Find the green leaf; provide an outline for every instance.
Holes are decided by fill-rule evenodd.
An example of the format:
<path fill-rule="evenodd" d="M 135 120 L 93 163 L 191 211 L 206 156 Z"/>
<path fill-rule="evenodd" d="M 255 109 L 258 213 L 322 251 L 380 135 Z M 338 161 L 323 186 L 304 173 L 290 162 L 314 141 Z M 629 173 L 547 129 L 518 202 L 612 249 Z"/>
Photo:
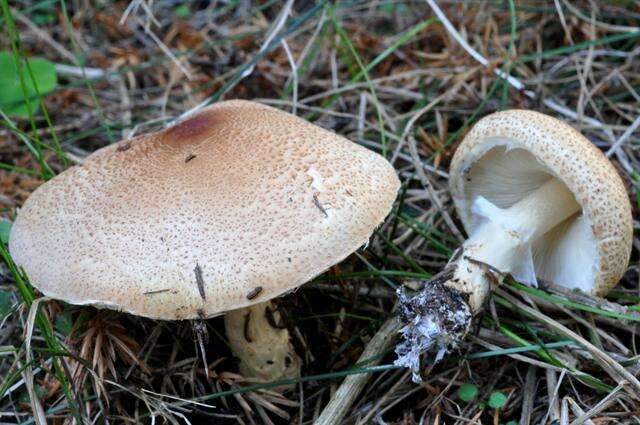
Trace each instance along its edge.
<path fill-rule="evenodd" d="M 67 336 L 71 333 L 73 326 L 73 322 L 72 317 L 70 312 L 64 311 L 56 315 L 55 321 L 55 325 L 57 330 L 64 335 Z"/>
<path fill-rule="evenodd" d="M 488 403 L 488 404 L 491 408 L 495 409 L 499 409 L 505 406 L 507 401 L 507 398 L 502 392 L 496 391 L 492 393 L 491 394 L 489 398 Z"/>
<path fill-rule="evenodd" d="M 472 400 L 476 398 L 478 393 L 478 389 L 476 385 L 465 383 L 459 387 L 458 392 L 458 397 L 463 401 L 467 402 Z"/>
<path fill-rule="evenodd" d="M 10 233 L 12 225 L 12 222 L 8 220 L 0 218 L 0 242 L 7 244 L 9 240 Z"/>
<path fill-rule="evenodd" d="M 27 103 L 31 108 L 32 113 L 37 111 L 39 105 L 37 95 L 36 86 L 41 95 L 48 93 L 54 90 L 57 84 L 57 76 L 54 64 L 46 59 L 34 58 L 27 60 L 35 81 L 35 87 L 25 63 L 21 63 L 20 69 L 15 65 L 13 54 L 5 51 L 0 53 L 0 106 L 7 115 L 14 116 L 29 117 Z M 26 92 L 26 97 L 21 84 L 20 75 L 21 73 L 25 84 Z"/>
<path fill-rule="evenodd" d="M 177 6 L 174 10 L 174 11 L 178 17 L 182 18 L 186 18 L 190 16 L 191 15 L 191 11 L 188 5 L 184 4 Z"/>
<path fill-rule="evenodd" d="M 7 291 L 0 291 L 0 319 L 3 318 L 11 312 L 12 307 L 11 292 Z"/>

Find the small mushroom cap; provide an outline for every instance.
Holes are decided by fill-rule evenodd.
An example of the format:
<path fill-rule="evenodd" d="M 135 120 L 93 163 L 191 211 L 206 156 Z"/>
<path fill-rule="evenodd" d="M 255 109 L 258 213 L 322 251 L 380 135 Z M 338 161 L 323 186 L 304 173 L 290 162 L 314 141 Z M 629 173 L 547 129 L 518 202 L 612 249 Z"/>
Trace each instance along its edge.
<path fill-rule="evenodd" d="M 617 283 L 627 268 L 631 250 L 632 236 L 632 220 L 631 207 L 623 182 L 613 166 L 599 149 L 572 127 L 552 117 L 536 112 L 524 110 L 509 110 L 489 115 L 480 120 L 468 133 L 456 151 L 450 168 L 450 187 L 455 205 L 467 232 L 471 232 L 477 224 L 472 212 L 472 202 L 481 195 L 500 208 L 508 208 L 552 178 L 560 179 L 572 193 L 582 210 L 547 233 L 533 247 L 534 265 L 538 278 L 596 295 L 604 295 Z"/>
<path fill-rule="evenodd" d="M 303 284 L 346 257 L 364 243 L 389 212 L 400 184 L 393 168 L 383 157 L 331 132 L 277 109 L 247 101 L 227 101 L 210 106 L 196 115 L 168 129 L 121 142 L 96 151 L 80 166 L 72 167 L 36 190 L 26 201 L 13 226 L 10 238 L 10 251 L 15 262 L 25 270 L 32 283 L 46 295 L 75 304 L 91 304 L 158 319 L 182 319 L 211 316 L 274 298 Z"/>

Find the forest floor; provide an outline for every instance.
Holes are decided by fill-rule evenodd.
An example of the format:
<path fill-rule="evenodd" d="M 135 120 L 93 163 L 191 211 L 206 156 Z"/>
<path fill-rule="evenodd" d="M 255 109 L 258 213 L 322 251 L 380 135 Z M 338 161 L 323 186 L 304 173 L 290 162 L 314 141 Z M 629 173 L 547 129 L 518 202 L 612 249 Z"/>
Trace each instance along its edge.
<path fill-rule="evenodd" d="M 634 1 L 406 1 L 286 2 L 141 0 L 110 2 L 2 0 L 0 51 L 0 237 L 4 264 L 0 269 L 0 423 L 125 423 L 311 423 L 319 416 L 346 375 L 367 374 L 368 382 L 347 412 L 343 423 L 447 424 L 640 423 L 638 328 L 640 317 L 639 227 L 640 189 L 640 5 Z M 280 301 L 304 364 L 302 377 L 286 392 L 278 392 L 268 384 L 251 385 L 240 376 L 228 348 L 221 318 L 206 320 L 210 337 L 206 349 L 208 379 L 191 323 L 157 321 L 40 298 L 6 253 L 7 234 L 17 210 L 36 187 L 101 147 L 133 135 L 159 129 L 200 104 L 235 98 L 252 99 L 291 112 L 386 156 L 396 168 L 403 184 L 395 208 L 365 248 Z M 631 265 L 618 286 L 604 299 L 564 292 L 555 286 L 532 288 L 510 281 L 495 290 L 475 330 L 458 349 L 436 364 L 427 355 L 421 385 L 412 383 L 410 371 L 393 366 L 393 348 L 387 348 L 374 359 L 378 367 L 357 361 L 376 331 L 394 314 L 395 288 L 409 281 L 425 280 L 440 271 L 459 244 L 456 235 L 464 232 L 448 192 L 448 166 L 458 143 L 477 120 L 491 112 L 511 108 L 534 109 L 568 122 L 604 151 L 616 146 L 610 157 L 625 182 L 636 218 Z"/>

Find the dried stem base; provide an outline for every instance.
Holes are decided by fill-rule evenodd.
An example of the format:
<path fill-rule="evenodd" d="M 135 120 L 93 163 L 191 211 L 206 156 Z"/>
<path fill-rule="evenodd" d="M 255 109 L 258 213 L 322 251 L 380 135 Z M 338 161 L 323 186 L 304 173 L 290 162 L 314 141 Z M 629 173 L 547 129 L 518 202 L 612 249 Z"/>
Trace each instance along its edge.
<path fill-rule="evenodd" d="M 457 347 L 470 329 L 473 317 L 471 310 L 463 294 L 438 282 L 425 284 L 423 289 L 409 298 L 403 287 L 398 290 L 400 319 L 404 326 L 400 331 L 403 339 L 396 347 L 397 358 L 394 364 L 412 369 L 412 380 L 417 383 L 422 381 L 420 374 L 420 359 L 422 354 L 426 352 L 436 352 L 436 362 L 441 359 L 446 352 Z"/>
<path fill-rule="evenodd" d="M 420 358 L 424 352 L 436 352 L 435 361 L 439 361 L 445 353 L 457 347 L 470 330 L 474 317 L 481 310 L 490 291 L 492 283 L 499 283 L 503 277 L 499 272 L 484 264 L 473 260 L 466 256 L 464 250 L 460 249 L 442 272 L 422 284 L 422 288 L 412 296 L 408 296 L 403 287 L 398 290 L 400 319 L 404 326 L 400 331 L 404 339 L 396 346 L 397 359 L 394 364 L 410 368 L 413 373 L 412 378 L 415 383 L 421 382 L 420 369 Z"/>

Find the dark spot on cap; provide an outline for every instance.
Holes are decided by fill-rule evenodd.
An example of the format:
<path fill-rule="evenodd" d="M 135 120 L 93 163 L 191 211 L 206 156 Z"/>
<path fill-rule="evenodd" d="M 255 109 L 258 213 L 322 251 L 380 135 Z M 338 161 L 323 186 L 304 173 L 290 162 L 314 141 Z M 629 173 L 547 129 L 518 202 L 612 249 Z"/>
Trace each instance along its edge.
<path fill-rule="evenodd" d="M 160 138 L 162 142 L 172 147 L 178 148 L 178 147 L 194 145 L 199 143 L 209 136 L 214 129 L 224 123 L 225 117 L 220 111 L 206 111 L 198 114 L 166 129 L 160 133 Z"/>
<path fill-rule="evenodd" d="M 190 154 L 186 157 L 185 162 L 186 163 L 188 163 L 189 162 L 195 158 L 196 158 L 196 155 L 192 154 Z"/>

